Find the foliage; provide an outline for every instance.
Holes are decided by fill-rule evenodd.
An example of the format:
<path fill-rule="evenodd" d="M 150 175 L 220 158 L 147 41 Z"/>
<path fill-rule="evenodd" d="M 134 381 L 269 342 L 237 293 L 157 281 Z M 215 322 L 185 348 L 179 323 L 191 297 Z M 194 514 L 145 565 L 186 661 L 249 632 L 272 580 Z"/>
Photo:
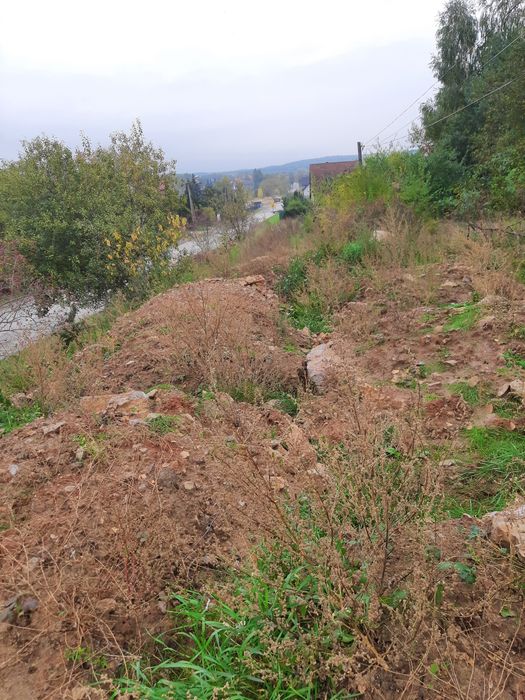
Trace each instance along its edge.
<path fill-rule="evenodd" d="M 289 262 L 287 270 L 281 271 L 281 275 L 277 285 L 278 291 L 286 300 L 291 300 L 295 294 L 302 288 L 306 281 L 307 277 L 307 258 L 303 257 L 295 257 Z"/>
<path fill-rule="evenodd" d="M 256 196 L 257 195 L 260 185 L 264 178 L 264 175 L 260 169 L 254 169 L 252 174 L 253 186 L 253 192 Z"/>
<path fill-rule="evenodd" d="M 301 496 L 282 504 L 275 503 L 283 527 L 257 549 L 255 565 L 230 571 L 212 591 L 182 592 L 173 596 L 174 629 L 169 633 L 169 644 L 159 641 L 160 662 L 150 668 L 138 661 L 130 674 L 119 682 L 119 690 L 135 693 L 142 698 L 194 697 L 203 699 L 221 697 L 243 700 L 258 698 L 315 700 L 359 697 L 354 661 L 364 658 L 369 669 L 379 661 L 384 650 L 380 630 L 390 629 L 385 655 L 406 652 L 405 642 L 419 634 L 420 616 L 432 610 L 434 585 L 430 571 L 435 570 L 442 577 L 436 563 L 427 557 L 423 545 L 414 547 L 411 568 L 417 568 L 417 575 L 392 575 L 398 535 L 408 524 L 415 530 L 428 518 L 434 495 L 424 485 L 436 484 L 427 472 L 427 463 L 404 452 L 397 443 L 395 426 L 375 423 L 368 447 L 360 432 L 353 436 L 357 444 L 341 445 L 334 449 L 319 445 L 319 456 L 330 475 L 322 494 Z M 475 570 L 464 563 L 451 566 L 458 576 L 471 582 Z"/>
<path fill-rule="evenodd" d="M 180 419 L 178 416 L 168 415 L 157 415 L 148 421 L 148 426 L 151 431 L 160 435 L 164 435 L 174 431 L 180 423 Z"/>
<path fill-rule="evenodd" d="M 247 209 L 248 193 L 241 182 L 237 182 L 225 177 L 204 189 L 203 197 L 203 206 L 211 208 L 218 213 L 226 241 L 239 241 L 245 237 L 249 228 L 249 214 Z"/>
<path fill-rule="evenodd" d="M 42 414 L 41 407 L 37 404 L 17 408 L 0 393 L 0 437 L 4 434 L 6 434 L 19 427 L 34 420 Z"/>
<path fill-rule="evenodd" d="M 311 207 L 311 203 L 301 193 L 296 191 L 290 196 L 283 197 L 283 217 L 293 217 L 302 216 L 308 213 Z"/>
<path fill-rule="evenodd" d="M 458 208 L 460 214 L 474 216 L 483 209 L 508 211 L 525 209 L 525 169 L 522 162 L 525 149 L 525 124 L 522 117 L 525 107 L 525 44 L 520 38 L 525 19 L 523 3 L 506 0 L 499 2 L 480 0 L 477 7 L 469 0 L 449 0 L 440 16 L 437 38 L 437 52 L 432 61 L 433 72 L 441 84 L 436 96 L 422 107 L 423 128 L 417 139 L 428 153 L 441 155 L 443 172 L 451 168 L 446 184 L 455 188 L 442 203 L 445 210 Z"/>
<path fill-rule="evenodd" d="M 515 432 L 498 429 L 473 428 L 466 433 L 472 453 L 470 459 L 477 461 L 477 466 L 463 469 L 458 478 L 454 497 L 445 502 L 445 509 L 454 517 L 459 517 L 462 512 L 467 512 L 474 516 L 479 517 L 490 511 L 503 509 L 518 495 L 524 495 L 523 480 L 525 472 L 525 436 Z"/>
<path fill-rule="evenodd" d="M 219 388 L 229 394 L 235 401 L 248 403 L 256 405 L 272 401 L 277 408 L 283 412 L 291 416 L 295 416 L 299 409 L 297 398 L 285 390 L 279 389 L 271 389 L 266 386 L 257 384 L 254 381 L 246 380 L 231 387 L 225 386 L 220 386 Z"/>
<path fill-rule="evenodd" d="M 289 317 L 291 322 L 294 327 L 299 329 L 308 328 L 311 332 L 316 334 L 331 331 L 329 320 L 323 310 L 317 298 L 313 295 L 305 302 L 295 301 L 289 311 Z"/>
<path fill-rule="evenodd" d="M 378 153 L 365 157 L 364 166 L 338 178 L 325 188 L 320 201 L 343 211 L 351 204 L 363 205 L 370 202 L 388 203 L 397 200 L 409 206 L 420 216 L 434 217 L 452 213 L 461 218 L 476 219 L 485 213 L 525 211 L 525 45 L 522 34 L 525 23 L 524 2 L 477 0 L 449 0 L 440 16 L 436 39 L 437 51 L 431 63 L 439 86 L 436 96 L 421 107 L 422 127 L 413 129 L 412 140 L 419 149 L 405 152 L 388 151 L 388 142 L 384 143 Z"/>
<path fill-rule="evenodd" d="M 259 184 L 259 186 L 262 190 L 263 196 L 285 196 L 289 189 L 289 181 L 287 175 L 283 174 L 273 174 L 265 177 Z"/>
<path fill-rule="evenodd" d="M 362 237 L 339 245 L 324 243 L 304 255 L 292 258 L 286 269 L 278 270 L 277 291 L 289 303 L 288 316 L 293 326 L 300 329 L 307 327 L 313 333 L 329 332 L 330 328 L 330 316 L 358 293 L 360 286 L 358 269 L 366 254 L 373 250 L 373 243 L 369 238 Z"/>
<path fill-rule="evenodd" d="M 22 253 L 45 284 L 74 300 L 91 301 L 103 298 L 109 293 L 121 289 L 130 295 L 147 280 L 152 273 L 169 265 L 171 250 L 177 243 L 186 222 L 177 215 L 178 197 L 175 186 L 173 164 L 165 162 L 163 153 L 145 140 L 140 123 L 136 121 L 129 134 L 114 133 L 108 148 L 93 147 L 86 137 L 81 147 L 73 151 L 58 140 L 43 136 L 23 143 L 23 150 L 18 160 L 4 165 L 0 172 L 0 200 L 5 219 L 5 236 L 16 243 Z"/>
<path fill-rule="evenodd" d="M 323 689 L 331 684 L 318 678 L 311 681 L 302 680 L 304 664 L 315 667 L 334 644 L 351 648 L 354 637 L 345 631 L 344 615 L 324 641 L 319 637 L 323 631 L 320 582 L 308 568 L 297 563 L 290 552 L 263 551 L 256 573 L 237 575 L 234 580 L 236 598 L 232 601 L 197 593 L 180 594 L 174 597 L 174 648 L 165 645 L 162 652 L 165 660 L 151 669 L 142 669 L 139 662 L 134 669 L 135 681 L 123 680 L 122 685 L 126 690 L 139 691 L 142 698 L 154 700 L 175 697 L 194 697 L 202 700 L 225 697 L 247 700 L 260 696 L 272 700 L 313 699 L 325 697 Z M 349 699 L 357 695 L 332 691 L 330 698 Z"/>

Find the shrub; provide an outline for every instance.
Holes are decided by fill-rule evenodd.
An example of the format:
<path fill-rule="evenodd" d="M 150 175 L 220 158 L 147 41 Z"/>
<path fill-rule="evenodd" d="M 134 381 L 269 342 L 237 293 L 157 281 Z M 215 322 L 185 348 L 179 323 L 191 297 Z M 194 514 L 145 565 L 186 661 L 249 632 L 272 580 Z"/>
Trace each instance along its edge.
<path fill-rule="evenodd" d="M 300 192 L 294 192 L 293 196 L 287 196 L 283 198 L 283 215 L 285 218 L 302 216 L 308 213 L 311 207 L 311 202 L 304 197 Z"/>
<path fill-rule="evenodd" d="M 360 407 L 358 422 L 352 426 L 348 442 L 337 447 L 319 446 L 319 456 L 327 473 L 324 489 L 279 502 L 268 493 L 268 504 L 276 513 L 274 534 L 256 551 L 256 565 L 229 571 L 223 583 L 201 593 L 181 592 L 173 597 L 174 628 L 160 651 L 163 661 L 152 667 L 136 664 L 131 677 L 121 680 L 119 688 L 146 698 L 195 697 L 211 700 L 216 697 L 292 699 L 357 698 L 361 673 L 383 668 L 400 653 L 414 664 L 426 654 L 425 639 L 434 618 L 436 571 L 440 577 L 437 561 L 428 555 L 423 534 L 440 487 L 434 464 L 404 448 L 397 426 L 383 421 Z M 396 553 L 401 545 L 408 563 L 400 569 Z"/>
<path fill-rule="evenodd" d="M 307 261 L 305 258 L 295 257 L 290 262 L 286 271 L 282 272 L 277 285 L 278 292 L 287 300 L 291 300 L 296 293 L 302 289 L 306 281 L 307 275 Z"/>
<path fill-rule="evenodd" d="M 172 249 L 179 239 L 186 222 L 177 215 L 178 196 L 174 181 L 173 163 L 166 163 L 162 151 L 145 141 L 140 123 L 136 122 L 129 133 L 112 134 L 110 147 L 94 147 L 85 138 L 80 149 L 73 151 L 58 140 L 42 136 L 23 143 L 23 152 L 18 161 L 9 164 L 0 170 L 0 203 L 8 237 L 14 240 L 38 276 L 59 295 L 64 294 L 70 299 L 85 302 L 106 298 L 109 292 L 119 289 L 131 296 L 153 272 L 169 266 Z"/>

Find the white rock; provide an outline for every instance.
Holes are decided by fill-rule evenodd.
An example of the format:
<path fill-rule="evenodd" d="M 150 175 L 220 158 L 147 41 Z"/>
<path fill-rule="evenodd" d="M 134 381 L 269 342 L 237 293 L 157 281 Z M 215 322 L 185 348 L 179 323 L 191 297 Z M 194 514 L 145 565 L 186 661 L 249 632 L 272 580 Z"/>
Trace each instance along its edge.
<path fill-rule="evenodd" d="M 313 348 L 306 356 L 306 368 L 308 380 L 318 392 L 322 393 L 326 389 L 330 372 L 336 368 L 340 363 L 340 359 L 333 350 L 331 343 L 324 343 Z"/>

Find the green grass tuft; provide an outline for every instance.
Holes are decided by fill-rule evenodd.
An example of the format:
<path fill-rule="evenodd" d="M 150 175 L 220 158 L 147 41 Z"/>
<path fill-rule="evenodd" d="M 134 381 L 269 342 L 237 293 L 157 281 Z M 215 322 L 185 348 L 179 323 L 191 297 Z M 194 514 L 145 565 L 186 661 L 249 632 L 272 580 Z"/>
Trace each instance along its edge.
<path fill-rule="evenodd" d="M 164 660 L 155 666 L 145 667 L 139 662 L 135 664 L 130 678 L 124 678 L 119 681 L 120 690 L 134 693 L 146 700 L 167 700 L 171 698 L 196 698 L 203 700 L 225 697 L 246 700 L 261 698 L 268 700 L 321 700 L 328 697 L 334 700 L 348 700 L 360 695 L 336 689 L 332 680 L 319 671 L 332 653 L 352 652 L 355 640 L 351 627 L 352 611 L 333 608 L 331 617 L 326 610 L 329 598 L 314 568 L 298 562 L 298 557 L 291 552 L 278 548 L 270 550 L 263 549 L 255 571 L 248 573 L 231 572 L 232 593 L 224 600 L 217 596 L 189 592 L 174 596 L 174 629 L 170 635 L 170 646 L 164 645 L 160 651 Z"/>
<path fill-rule="evenodd" d="M 175 431 L 180 424 L 180 417 L 171 415 L 160 415 L 153 418 L 148 422 L 148 426 L 151 431 L 160 435 L 164 435 Z"/>
<path fill-rule="evenodd" d="M 299 408 L 297 399 L 291 394 L 283 390 L 275 389 L 270 389 L 258 385 L 253 382 L 247 381 L 239 385 L 230 388 L 224 387 L 223 390 L 227 392 L 236 401 L 257 405 L 271 400 L 275 402 L 277 408 L 283 412 L 293 417 L 297 414 Z"/>
<path fill-rule="evenodd" d="M 525 369 L 525 357 L 516 352 L 510 350 L 503 353 L 503 358 L 504 356 L 506 366 L 510 368 L 518 368 Z"/>
<path fill-rule="evenodd" d="M 343 247 L 340 253 L 340 257 L 342 260 L 350 265 L 354 265 L 361 262 L 366 250 L 366 246 L 364 242 L 360 241 L 348 241 Z"/>
<path fill-rule="evenodd" d="M 481 311 L 478 307 L 471 304 L 467 304 L 450 318 L 444 326 L 444 330 L 445 332 L 470 330 L 480 317 Z"/>
<path fill-rule="evenodd" d="M 297 329 L 308 328 L 311 332 L 316 334 L 331 331 L 329 319 L 315 298 L 311 298 L 307 303 L 303 303 L 297 302 L 293 303 L 289 311 L 289 317 L 292 325 Z"/>
<path fill-rule="evenodd" d="M 297 257 L 291 260 L 286 271 L 281 273 L 281 276 L 277 284 L 277 290 L 284 298 L 290 301 L 294 296 L 298 292 L 304 287 L 307 279 L 307 261 L 305 258 Z"/>
<path fill-rule="evenodd" d="M 43 415 L 41 407 L 36 403 L 26 407 L 17 408 L 0 393 L 0 437 L 19 427 L 31 422 L 37 418 Z"/>
<path fill-rule="evenodd" d="M 481 402 L 481 394 L 477 386 L 472 387 L 466 382 L 456 382 L 448 386 L 452 394 L 462 396 L 465 402 L 471 406 L 478 406 Z"/>
<path fill-rule="evenodd" d="M 458 517 L 465 512 L 478 518 L 488 512 L 504 509 L 516 496 L 525 494 L 525 435 L 511 431 L 483 428 L 473 428 L 466 433 L 472 453 L 470 458 L 477 463 L 476 467 L 465 469 L 458 475 L 455 491 L 444 500 L 443 509 L 452 517 Z"/>

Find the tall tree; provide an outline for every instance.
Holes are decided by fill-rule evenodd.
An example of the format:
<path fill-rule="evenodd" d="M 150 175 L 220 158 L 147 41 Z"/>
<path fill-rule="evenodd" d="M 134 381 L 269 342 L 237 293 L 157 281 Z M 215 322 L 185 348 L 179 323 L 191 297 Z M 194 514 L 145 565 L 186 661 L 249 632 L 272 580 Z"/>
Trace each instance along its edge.
<path fill-rule="evenodd" d="M 477 192 L 491 206 L 510 209 L 525 206 L 525 170 L 524 162 L 525 140 L 525 81 L 524 0 L 479 0 L 476 7 L 468 0 L 449 0 L 440 17 L 437 35 L 437 52 L 432 61 L 434 72 L 441 84 L 436 96 L 421 108 L 423 127 L 419 141 L 431 153 L 440 178 L 451 165 L 455 176 L 452 190 L 469 189 L 473 195 Z"/>

